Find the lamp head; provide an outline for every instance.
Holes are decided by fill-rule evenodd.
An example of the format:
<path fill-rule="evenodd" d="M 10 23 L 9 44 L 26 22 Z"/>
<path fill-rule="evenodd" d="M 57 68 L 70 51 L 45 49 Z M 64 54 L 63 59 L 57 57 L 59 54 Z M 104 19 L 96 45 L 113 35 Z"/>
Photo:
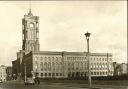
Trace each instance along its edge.
<path fill-rule="evenodd" d="M 90 39 L 89 38 L 91 34 L 92 33 L 87 33 L 89 32 L 85 33 L 86 39 Z"/>

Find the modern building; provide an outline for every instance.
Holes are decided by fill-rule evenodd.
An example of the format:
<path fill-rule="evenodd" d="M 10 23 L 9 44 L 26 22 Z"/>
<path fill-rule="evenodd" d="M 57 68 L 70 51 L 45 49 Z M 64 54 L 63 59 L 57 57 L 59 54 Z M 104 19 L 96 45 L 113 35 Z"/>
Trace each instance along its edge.
<path fill-rule="evenodd" d="M 7 67 L 3 65 L 1 65 L 0 68 L 0 80 L 4 81 L 5 83 L 6 79 L 6 75 L 7 77 L 6 73 L 6 69 Z"/>
<path fill-rule="evenodd" d="M 13 66 L 13 72 L 17 74 L 15 75 L 20 75 L 24 76 L 26 72 L 27 76 L 38 76 L 42 78 L 58 78 L 77 77 L 86 77 L 88 72 L 88 66 L 87 53 L 85 52 L 62 52 L 44 51 L 40 51 L 39 36 L 39 17 L 37 16 L 33 16 L 31 9 L 27 15 L 24 15 L 24 17 L 22 20 L 22 36 L 23 36 L 22 50 L 19 50 L 21 51 L 17 53 L 17 60 L 16 60 L 12 62 Z M 89 57 L 90 62 L 91 72 L 92 76 L 112 76 L 114 71 L 113 69 L 112 54 L 110 53 L 90 53 L 90 59 Z"/>

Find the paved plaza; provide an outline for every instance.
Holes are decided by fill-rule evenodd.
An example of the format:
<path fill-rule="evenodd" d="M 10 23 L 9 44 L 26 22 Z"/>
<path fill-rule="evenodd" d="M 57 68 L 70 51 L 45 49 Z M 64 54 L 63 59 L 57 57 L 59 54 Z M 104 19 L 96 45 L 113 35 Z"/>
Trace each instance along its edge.
<path fill-rule="evenodd" d="M 49 83 L 41 82 L 41 84 L 39 85 L 24 85 L 24 82 L 22 81 L 9 81 L 5 83 L 1 83 L 0 85 L 0 89 L 88 89 L 87 86 L 87 84 L 81 84 L 67 83 Z M 104 85 L 94 85 L 92 86 L 96 88 L 99 89 L 97 88 L 104 89 L 128 89 L 128 87 L 126 86 L 118 86 Z"/>

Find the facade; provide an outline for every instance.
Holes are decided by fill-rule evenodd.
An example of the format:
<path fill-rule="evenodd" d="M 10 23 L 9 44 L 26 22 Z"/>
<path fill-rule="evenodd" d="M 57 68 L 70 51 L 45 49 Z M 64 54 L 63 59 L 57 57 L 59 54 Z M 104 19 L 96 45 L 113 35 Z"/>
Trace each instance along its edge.
<path fill-rule="evenodd" d="M 24 74 L 22 73 L 24 64 L 22 61 L 23 61 L 23 56 L 27 54 L 32 51 L 39 51 L 39 42 L 38 35 L 39 31 L 38 27 L 39 29 L 38 25 L 39 27 L 38 21 L 39 17 L 37 16 L 33 16 L 33 13 L 32 15 L 31 10 L 28 11 L 30 12 L 26 15 L 24 15 L 24 18 L 22 20 L 22 51 L 21 49 L 18 53 L 17 51 L 17 59 L 13 61 L 12 62 L 12 67 L 13 75 L 15 76 L 13 76 L 16 80 L 19 76 L 20 77 Z"/>
<path fill-rule="evenodd" d="M 6 69 L 6 78 L 7 80 L 11 80 L 12 78 L 12 67 L 10 66 L 9 65 Z"/>
<path fill-rule="evenodd" d="M 87 76 L 88 68 L 88 61 L 86 57 L 87 53 L 85 52 L 60 52 L 44 51 L 40 51 L 39 38 L 39 17 L 37 16 L 33 16 L 31 9 L 27 15 L 24 15 L 24 17 L 22 20 L 22 42 L 23 40 L 22 46 L 22 50 L 19 50 L 21 51 L 17 53 L 17 60 L 13 61 L 13 73 L 16 73 L 16 75 L 22 75 L 23 78 L 25 75 L 25 69 L 26 71 L 27 76 L 34 76 L 32 77 L 38 76 L 42 78 L 58 78 L 77 77 L 85 77 Z M 90 56 L 89 61 L 90 59 L 91 72 L 92 76 L 112 76 L 113 74 L 113 73 L 112 54 L 108 53 L 90 53 Z"/>
<path fill-rule="evenodd" d="M 6 81 L 6 66 L 2 65 L 0 67 L 0 80 L 5 81 Z"/>
<path fill-rule="evenodd" d="M 58 52 L 44 51 L 40 51 L 38 52 L 31 52 L 28 54 L 24 56 L 24 62 L 26 63 L 26 67 L 28 76 L 32 74 L 34 76 L 38 75 L 39 77 L 44 78 L 60 78 L 77 77 L 86 77 L 88 72 L 88 62 L 87 58 L 86 53 L 82 52 Z M 90 58 L 91 74 L 93 76 L 113 76 L 114 69 L 113 68 L 112 56 L 111 54 L 97 53 L 90 53 Z"/>
<path fill-rule="evenodd" d="M 19 69 L 20 71 L 20 65 L 19 60 L 15 60 L 13 61 L 12 62 L 12 77 L 15 81 L 17 78 L 19 73 L 20 73 Z"/>
<path fill-rule="evenodd" d="M 114 62 L 114 75 L 119 75 L 117 76 L 122 75 L 128 74 L 127 73 L 127 64 L 125 63 L 121 63 L 121 64 Z"/>
<path fill-rule="evenodd" d="M 121 75 L 127 74 L 127 64 L 125 63 L 123 63 L 119 66 L 121 66 Z"/>
<path fill-rule="evenodd" d="M 39 25 L 38 20 L 39 22 L 39 17 L 37 16 L 33 16 L 32 12 L 31 14 L 31 9 L 28 14 L 29 15 L 24 15 L 24 18 L 22 20 L 22 39 L 23 41 L 22 45 L 22 49 L 25 53 L 26 54 L 32 51 L 39 51 L 39 47 L 40 49 L 39 45 L 40 47 L 39 42 Z"/>
<path fill-rule="evenodd" d="M 120 72 L 120 64 L 116 62 L 113 62 L 114 73 L 112 74 L 115 76 L 116 76 L 120 74 L 119 70 Z"/>

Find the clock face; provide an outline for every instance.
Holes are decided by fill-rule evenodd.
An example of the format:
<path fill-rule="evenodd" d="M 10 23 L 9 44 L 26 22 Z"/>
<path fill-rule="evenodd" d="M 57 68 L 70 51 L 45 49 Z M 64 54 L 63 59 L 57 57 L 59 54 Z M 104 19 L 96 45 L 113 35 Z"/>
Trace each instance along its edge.
<path fill-rule="evenodd" d="M 33 28 L 34 26 L 34 24 L 32 23 L 30 23 L 30 27 Z"/>

